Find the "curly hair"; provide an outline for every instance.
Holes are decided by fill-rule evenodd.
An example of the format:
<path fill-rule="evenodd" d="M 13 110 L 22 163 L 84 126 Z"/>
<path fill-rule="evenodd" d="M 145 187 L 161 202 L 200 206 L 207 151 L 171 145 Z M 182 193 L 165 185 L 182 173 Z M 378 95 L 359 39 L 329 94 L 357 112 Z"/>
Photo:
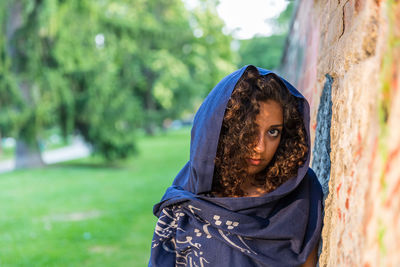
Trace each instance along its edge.
<path fill-rule="evenodd" d="M 298 170 L 305 162 L 308 151 L 307 136 L 299 109 L 300 103 L 288 90 L 278 76 L 271 74 L 262 76 L 254 66 L 249 66 L 237 83 L 227 105 L 224 116 L 216 155 L 213 181 L 211 194 L 226 197 L 240 197 L 245 195 L 241 188 L 245 179 L 252 179 L 253 184 L 267 192 L 271 192 L 288 180 L 296 175 Z M 255 121 L 260 109 L 259 102 L 273 100 L 281 105 L 283 112 L 283 129 L 281 139 L 277 150 L 273 158 L 265 170 L 252 177 L 246 172 L 247 168 L 245 157 L 250 154 L 254 147 L 257 134 L 257 125 Z"/>

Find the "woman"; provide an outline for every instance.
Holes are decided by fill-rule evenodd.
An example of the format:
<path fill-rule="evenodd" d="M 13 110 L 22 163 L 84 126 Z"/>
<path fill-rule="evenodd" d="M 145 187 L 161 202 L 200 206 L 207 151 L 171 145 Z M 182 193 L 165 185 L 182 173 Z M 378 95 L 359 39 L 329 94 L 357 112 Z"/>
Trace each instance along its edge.
<path fill-rule="evenodd" d="M 310 155 L 309 130 L 309 107 L 307 102 L 296 89 L 285 80 L 266 70 L 250 66 L 246 66 L 224 78 L 210 93 L 196 114 L 191 137 L 190 159 L 179 173 L 161 201 L 154 208 L 154 214 L 159 217 L 154 234 L 149 266 L 316 266 L 316 249 L 319 242 L 322 224 L 322 194 L 321 187 L 313 171 L 308 167 Z"/>

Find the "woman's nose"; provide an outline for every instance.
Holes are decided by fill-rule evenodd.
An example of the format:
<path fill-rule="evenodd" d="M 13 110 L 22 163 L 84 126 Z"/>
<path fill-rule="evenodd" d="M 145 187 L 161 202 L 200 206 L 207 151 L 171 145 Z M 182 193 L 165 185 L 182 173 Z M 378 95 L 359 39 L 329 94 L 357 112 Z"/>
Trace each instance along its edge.
<path fill-rule="evenodd" d="M 258 138 L 255 146 L 254 149 L 255 152 L 260 153 L 264 152 L 265 148 L 265 141 L 262 135 L 261 134 Z"/>

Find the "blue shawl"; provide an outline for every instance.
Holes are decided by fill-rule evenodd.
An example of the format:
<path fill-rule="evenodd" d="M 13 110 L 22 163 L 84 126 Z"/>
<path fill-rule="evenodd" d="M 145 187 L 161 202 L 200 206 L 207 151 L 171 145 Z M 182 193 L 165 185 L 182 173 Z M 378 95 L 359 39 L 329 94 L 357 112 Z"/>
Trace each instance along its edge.
<path fill-rule="evenodd" d="M 190 159 L 177 175 L 172 185 L 166 191 L 161 201 L 154 206 L 153 212 L 158 218 L 153 238 L 149 266 L 197 266 L 201 267 L 210 266 L 298 266 L 305 262 L 312 250 L 319 244 L 322 225 L 322 192 L 321 187 L 314 173 L 309 167 L 310 153 L 308 153 L 306 162 L 298 171 L 297 176 L 292 178 L 270 193 L 257 197 L 211 197 L 204 194 L 211 191 L 215 159 L 219 136 L 226 106 L 234 87 L 248 66 L 245 66 L 222 79 L 206 98 L 195 116 L 191 134 Z M 298 99 L 309 141 L 309 104 L 301 94 L 287 81 L 279 77 L 288 89 Z M 272 74 L 268 70 L 257 68 L 261 75 Z"/>

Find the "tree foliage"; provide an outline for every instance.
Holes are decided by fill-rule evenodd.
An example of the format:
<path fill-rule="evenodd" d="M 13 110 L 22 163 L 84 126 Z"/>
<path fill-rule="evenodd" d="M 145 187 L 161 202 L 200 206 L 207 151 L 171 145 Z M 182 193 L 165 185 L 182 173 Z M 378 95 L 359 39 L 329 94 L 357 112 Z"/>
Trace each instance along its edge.
<path fill-rule="evenodd" d="M 240 45 L 239 52 L 241 58 L 240 65 L 252 64 L 257 66 L 272 70 L 279 66 L 282 55 L 283 49 L 285 42 L 286 36 L 281 34 L 277 35 L 273 35 L 266 37 L 254 37 L 250 39 L 240 41 Z"/>
<path fill-rule="evenodd" d="M 134 152 L 135 131 L 139 128 L 145 128 L 149 133 L 166 118 L 177 118 L 183 111 L 192 109 L 195 100 L 202 97 L 228 72 L 234 68 L 230 48 L 231 37 L 221 33 L 223 24 L 216 14 L 215 7 L 211 1 L 204 1 L 194 10 L 188 12 L 180 0 L 105 0 L 99 1 L 79 0 L 5 0 L 0 3 L 0 25 L 4 33 L 0 35 L 0 118 L 0 131 L 3 136 L 12 136 L 33 144 L 50 128 L 59 127 L 65 136 L 75 133 L 81 134 L 92 146 L 94 150 L 109 159 L 125 158 Z"/>

